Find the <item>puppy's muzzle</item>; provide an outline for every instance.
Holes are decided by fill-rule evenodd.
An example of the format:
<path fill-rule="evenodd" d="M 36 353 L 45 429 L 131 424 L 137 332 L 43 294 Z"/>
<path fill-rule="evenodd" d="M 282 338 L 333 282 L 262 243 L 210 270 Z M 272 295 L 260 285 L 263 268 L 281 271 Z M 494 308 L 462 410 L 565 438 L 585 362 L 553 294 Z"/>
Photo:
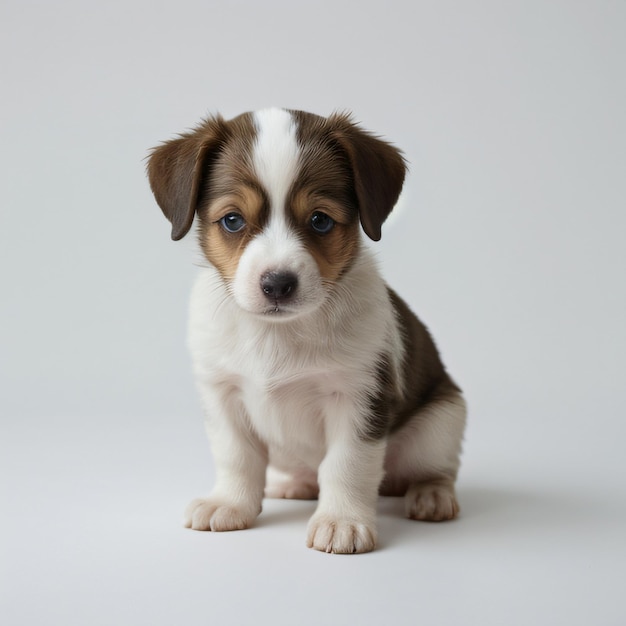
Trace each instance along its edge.
<path fill-rule="evenodd" d="M 298 286 L 298 277 L 295 273 L 287 271 L 269 271 L 261 276 L 260 285 L 262 292 L 269 301 L 276 304 L 285 303 L 292 299 L 296 294 Z"/>

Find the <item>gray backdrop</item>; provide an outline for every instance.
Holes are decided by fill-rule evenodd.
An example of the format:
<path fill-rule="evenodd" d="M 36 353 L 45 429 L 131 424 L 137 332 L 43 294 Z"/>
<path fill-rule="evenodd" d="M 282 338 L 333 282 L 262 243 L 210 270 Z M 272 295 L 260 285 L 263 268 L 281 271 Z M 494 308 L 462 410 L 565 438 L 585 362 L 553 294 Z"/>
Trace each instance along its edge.
<path fill-rule="evenodd" d="M 2 456 L 1 573 L 7 624 L 106 624 L 299 623 L 524 623 L 615 624 L 626 618 L 619 596 L 618 564 L 625 558 L 624 426 L 626 121 L 626 3 L 606 1 L 444 2 L 146 1 L 56 2 L 5 0 L 0 7 L 0 407 Z M 411 169 L 400 208 L 375 246 L 384 274 L 432 329 L 450 370 L 467 393 L 471 413 L 459 491 L 464 514 L 458 522 L 442 526 L 403 522 L 397 501 L 381 501 L 381 550 L 352 560 L 312 553 L 304 548 L 305 524 L 314 504 L 270 502 L 254 530 L 217 536 L 182 530 L 178 520 L 187 500 L 210 489 L 212 470 L 185 347 L 187 296 L 195 272 L 193 241 L 170 242 L 169 227 L 151 196 L 144 172 L 147 149 L 217 111 L 226 116 L 274 105 L 327 113 L 342 109 L 404 150 Z"/>

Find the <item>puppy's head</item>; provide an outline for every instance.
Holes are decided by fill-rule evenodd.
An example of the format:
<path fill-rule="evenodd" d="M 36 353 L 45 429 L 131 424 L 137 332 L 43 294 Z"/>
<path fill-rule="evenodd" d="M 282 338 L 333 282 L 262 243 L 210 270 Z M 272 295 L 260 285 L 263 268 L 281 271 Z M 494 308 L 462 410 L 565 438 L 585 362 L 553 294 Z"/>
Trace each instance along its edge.
<path fill-rule="evenodd" d="M 216 267 L 239 306 L 248 312 L 278 320 L 287 319 L 316 310 L 347 270 L 358 253 L 360 240 L 359 223 L 372 240 L 380 239 L 382 225 L 398 199 L 405 175 L 405 163 L 397 149 L 359 128 L 345 114 L 324 118 L 305 112 L 270 109 L 254 113 L 247 113 L 227 122 L 219 116 L 208 119 L 192 131 L 153 149 L 148 165 L 148 175 L 156 200 L 172 225 L 172 238 L 178 240 L 188 232 L 196 215 L 199 222 L 200 245 L 208 261 Z"/>

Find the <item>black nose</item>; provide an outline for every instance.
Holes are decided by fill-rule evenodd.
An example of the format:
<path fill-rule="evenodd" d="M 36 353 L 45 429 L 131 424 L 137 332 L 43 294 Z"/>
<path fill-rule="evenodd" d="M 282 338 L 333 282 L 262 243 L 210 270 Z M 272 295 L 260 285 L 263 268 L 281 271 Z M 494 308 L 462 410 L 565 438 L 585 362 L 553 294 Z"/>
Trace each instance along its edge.
<path fill-rule="evenodd" d="M 263 292 L 270 301 L 284 301 L 289 299 L 295 294 L 298 284 L 298 278 L 296 274 L 289 272 L 269 271 L 261 277 L 260 285 Z"/>

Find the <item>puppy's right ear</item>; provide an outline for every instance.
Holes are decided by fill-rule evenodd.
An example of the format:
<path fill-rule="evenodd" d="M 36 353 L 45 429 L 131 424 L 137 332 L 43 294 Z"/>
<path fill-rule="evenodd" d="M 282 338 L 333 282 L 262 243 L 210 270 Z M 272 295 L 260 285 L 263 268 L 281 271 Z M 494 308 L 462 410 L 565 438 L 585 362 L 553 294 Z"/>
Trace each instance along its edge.
<path fill-rule="evenodd" d="M 216 155 L 226 136 L 226 125 L 222 117 L 217 116 L 208 119 L 191 132 L 184 134 L 153 149 L 148 160 L 147 171 L 151 188 L 158 204 L 172 225 L 171 239 L 178 240 L 185 236 L 191 227 L 202 188 L 201 184 L 210 162 Z"/>

